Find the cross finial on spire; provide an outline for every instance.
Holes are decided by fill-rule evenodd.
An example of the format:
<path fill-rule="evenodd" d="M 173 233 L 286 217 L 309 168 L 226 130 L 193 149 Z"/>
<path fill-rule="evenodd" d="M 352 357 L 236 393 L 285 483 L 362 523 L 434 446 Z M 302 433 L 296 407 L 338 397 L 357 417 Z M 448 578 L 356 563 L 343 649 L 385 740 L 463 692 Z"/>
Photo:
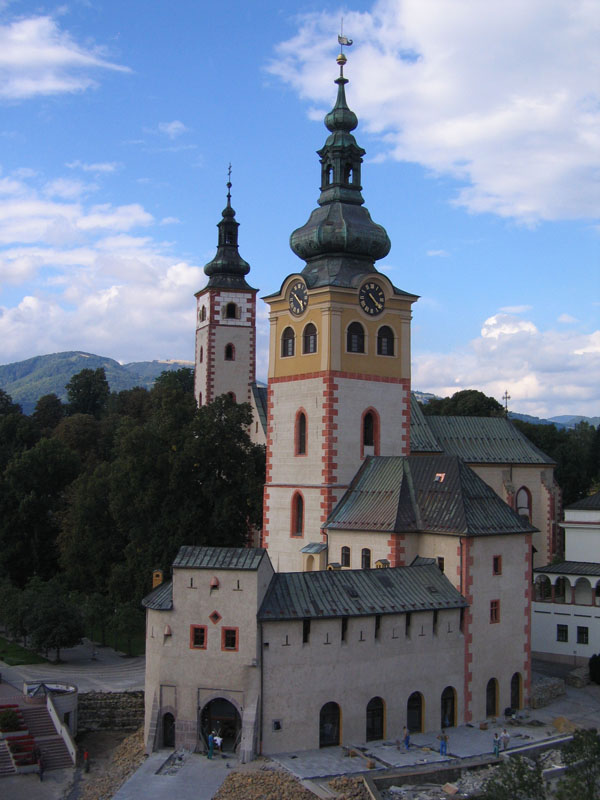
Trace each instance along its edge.
<path fill-rule="evenodd" d="M 231 193 L 230 191 L 232 186 L 231 179 L 231 174 L 232 170 L 231 163 L 229 163 L 228 168 L 228 178 L 227 187 L 228 191 L 227 196 L 227 204 L 229 208 L 231 204 Z"/>
<path fill-rule="evenodd" d="M 507 417 L 508 415 L 508 402 L 511 398 L 510 394 L 509 396 L 507 389 L 502 397 L 503 401 L 504 399 L 505 407 L 505 413 Z"/>

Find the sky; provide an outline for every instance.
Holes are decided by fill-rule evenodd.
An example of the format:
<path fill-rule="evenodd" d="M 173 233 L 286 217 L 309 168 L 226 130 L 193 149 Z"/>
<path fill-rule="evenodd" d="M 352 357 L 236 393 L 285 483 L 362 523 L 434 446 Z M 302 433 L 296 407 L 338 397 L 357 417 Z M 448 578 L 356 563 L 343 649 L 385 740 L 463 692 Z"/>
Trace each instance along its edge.
<path fill-rule="evenodd" d="M 327 137 L 322 118 L 335 102 L 339 27 L 354 43 L 346 50 L 347 103 L 358 115 L 357 141 L 367 151 L 362 171 L 363 197 L 373 219 L 387 229 L 393 249 L 377 266 L 398 288 L 421 296 L 412 311 L 412 388 L 444 396 L 472 387 L 500 399 L 507 390 L 510 410 L 540 416 L 600 413 L 600 6 L 593 0 L 379 0 L 347 3 L 228 0 L 74 0 L 62 4 L 0 0 L 0 364 L 48 353 L 79 349 L 127 362 L 157 359 L 194 359 L 195 293 L 207 282 L 202 267 L 214 257 L 230 162 L 241 256 L 251 264 L 249 281 L 263 297 L 277 290 L 285 277 L 305 266 L 289 249 L 289 234 L 306 221 L 319 196 L 320 168 L 316 153 Z M 258 379 L 266 379 L 268 325 L 266 304 L 258 302 Z"/>

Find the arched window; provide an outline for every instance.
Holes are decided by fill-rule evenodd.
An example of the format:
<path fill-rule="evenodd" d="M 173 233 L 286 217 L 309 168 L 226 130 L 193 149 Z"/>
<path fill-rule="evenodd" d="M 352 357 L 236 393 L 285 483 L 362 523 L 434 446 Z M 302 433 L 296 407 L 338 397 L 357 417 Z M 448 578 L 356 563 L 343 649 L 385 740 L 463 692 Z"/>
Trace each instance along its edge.
<path fill-rule="evenodd" d="M 228 343 L 225 347 L 225 361 L 235 361 L 235 348 L 232 343 Z"/>
<path fill-rule="evenodd" d="M 205 321 L 206 319 L 206 307 L 204 306 L 202 306 L 200 313 L 200 319 L 201 321 Z"/>
<path fill-rule="evenodd" d="M 282 336 L 281 345 L 281 353 L 282 357 L 287 357 L 294 356 L 295 348 L 295 337 L 293 329 L 290 327 L 286 327 L 283 332 Z"/>
<path fill-rule="evenodd" d="M 495 678 L 491 678 L 488 682 L 486 688 L 486 716 L 488 717 L 497 716 L 498 712 L 498 682 Z"/>
<path fill-rule="evenodd" d="M 225 317 L 228 319 L 237 319 L 237 307 L 235 303 L 231 302 L 227 303 L 225 311 Z"/>
<path fill-rule="evenodd" d="M 341 567 L 350 567 L 350 548 L 346 546 L 341 547 Z"/>
<path fill-rule="evenodd" d="M 384 738 L 384 702 L 381 697 L 373 697 L 367 705 L 366 714 L 366 741 L 380 740 Z"/>
<path fill-rule="evenodd" d="M 227 395 L 234 403 L 238 401 L 236 401 L 236 396 L 234 392 L 231 391 L 227 393 Z"/>
<path fill-rule="evenodd" d="M 316 353 L 317 349 L 317 330 L 315 325 L 309 322 L 304 329 L 303 334 L 303 353 L 305 354 Z"/>
<path fill-rule="evenodd" d="M 198 405 L 199 407 L 202 406 L 202 393 L 200 392 L 198 396 Z"/>
<path fill-rule="evenodd" d="M 520 710 L 522 707 L 522 678 L 520 672 L 513 673 L 511 680 L 511 708 L 515 710 Z"/>
<path fill-rule="evenodd" d="M 351 353 L 365 353 L 365 338 L 363 326 L 358 322 L 352 322 L 347 329 L 347 351 Z"/>
<path fill-rule="evenodd" d="M 338 704 L 334 702 L 328 702 L 320 709 L 319 730 L 319 747 L 336 746 L 340 744 L 340 708 Z"/>
<path fill-rule="evenodd" d="M 333 167 L 329 164 L 326 168 L 326 185 L 330 185 L 332 183 L 333 177 Z"/>
<path fill-rule="evenodd" d="M 448 686 L 443 691 L 441 697 L 441 728 L 445 728 L 454 727 L 456 724 L 456 691 L 452 686 Z"/>
<path fill-rule="evenodd" d="M 361 552 L 361 569 L 370 569 L 371 565 L 371 551 L 367 548 L 363 548 Z"/>
<path fill-rule="evenodd" d="M 383 326 L 378 330 L 377 339 L 377 355 L 394 356 L 394 331 L 388 326 Z"/>
<path fill-rule="evenodd" d="M 304 501 L 302 495 L 298 492 L 293 495 L 292 501 L 291 520 L 291 535 L 297 537 L 303 537 L 304 515 Z"/>
<path fill-rule="evenodd" d="M 379 414 L 373 409 L 368 409 L 363 414 L 361 422 L 361 459 L 368 455 L 379 455 L 380 434 L 379 425 Z"/>
<path fill-rule="evenodd" d="M 203 348 L 201 345 L 199 353 L 199 363 L 203 363 Z"/>
<path fill-rule="evenodd" d="M 419 733 L 423 731 L 423 695 L 418 691 L 411 694 L 407 702 L 407 727 L 410 733 Z"/>
<path fill-rule="evenodd" d="M 305 455 L 307 451 L 306 449 L 307 443 L 307 420 L 305 412 L 302 410 L 297 412 L 295 426 L 295 455 Z"/>
<path fill-rule="evenodd" d="M 516 494 L 516 509 L 518 514 L 531 522 L 531 495 L 529 491 L 526 487 L 521 487 Z"/>

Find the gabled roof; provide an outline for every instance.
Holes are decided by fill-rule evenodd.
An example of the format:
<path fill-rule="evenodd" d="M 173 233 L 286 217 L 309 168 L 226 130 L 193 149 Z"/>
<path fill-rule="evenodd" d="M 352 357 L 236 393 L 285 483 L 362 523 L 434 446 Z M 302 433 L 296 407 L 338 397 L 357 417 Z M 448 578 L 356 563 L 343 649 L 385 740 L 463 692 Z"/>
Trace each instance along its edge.
<path fill-rule="evenodd" d="M 259 620 L 296 620 L 306 618 L 330 618 L 368 616 L 416 611 L 467 607 L 467 602 L 435 565 L 359 570 L 276 573 L 273 577 L 258 614 Z"/>
<path fill-rule="evenodd" d="M 566 507 L 565 510 L 600 510 L 600 491 L 599 491 L 592 495 L 584 498 Z"/>
<path fill-rule="evenodd" d="M 427 453 L 442 452 L 442 448 L 436 440 L 428 424 L 427 420 L 432 418 L 424 415 L 420 404 L 415 396 L 411 393 L 410 426 L 410 442 L 411 452 Z"/>
<path fill-rule="evenodd" d="M 152 610 L 172 610 L 173 606 L 172 591 L 172 580 L 159 585 L 141 601 L 143 606 Z"/>
<path fill-rule="evenodd" d="M 443 454 L 403 457 L 372 457 L 367 459 L 353 480 L 349 488 L 330 515 L 324 527 L 329 530 L 348 530 L 382 532 L 434 532 L 465 536 L 476 536 L 533 532 L 537 529 L 514 511 L 472 470 L 457 457 Z"/>
<path fill-rule="evenodd" d="M 424 426 L 429 428 L 431 436 L 441 450 L 448 454 L 458 456 L 469 464 L 527 464 L 554 465 L 554 461 L 535 446 L 507 419 L 499 417 L 427 416 L 414 410 L 414 402 L 411 406 L 411 452 L 432 452 L 431 440 L 426 437 Z"/>
<path fill-rule="evenodd" d="M 193 546 L 181 546 L 173 564 L 174 568 L 214 569 L 227 570 L 256 570 L 267 551 L 261 548 L 236 548 Z"/>

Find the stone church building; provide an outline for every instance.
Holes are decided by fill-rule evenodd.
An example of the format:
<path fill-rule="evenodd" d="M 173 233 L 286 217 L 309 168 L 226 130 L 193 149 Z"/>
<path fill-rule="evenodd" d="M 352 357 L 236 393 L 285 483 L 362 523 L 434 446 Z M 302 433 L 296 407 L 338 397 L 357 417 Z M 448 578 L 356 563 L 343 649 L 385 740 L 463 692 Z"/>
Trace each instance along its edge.
<path fill-rule="evenodd" d="M 291 247 L 305 265 L 265 299 L 271 309 L 268 388 L 256 384 L 256 291 L 246 281 L 250 268 L 238 252 L 238 227 L 229 192 L 219 227 L 217 255 L 205 268 L 209 283 L 197 293 L 195 393 L 200 406 L 227 392 L 238 402 L 250 402 L 254 410 L 253 438 L 266 443 L 267 467 L 260 548 L 182 547 L 174 563 L 172 581 L 158 584 L 147 598 L 146 748 L 173 745 L 203 750 L 209 730 L 220 730 L 226 749 L 238 749 L 242 757 L 397 737 L 404 725 L 417 732 L 479 720 L 528 703 L 530 676 L 531 576 L 535 558 L 545 564 L 558 547 L 555 523 L 558 503 L 552 462 L 503 419 L 425 417 L 410 395 L 410 307 L 419 298 L 395 286 L 374 264 L 390 251 L 386 230 L 372 220 L 360 192 L 363 151 L 352 134 L 358 123 L 345 98 L 344 55 L 339 55 L 338 99 L 324 120 L 329 133 L 320 155 L 320 197 L 306 224 L 291 233 Z"/>

